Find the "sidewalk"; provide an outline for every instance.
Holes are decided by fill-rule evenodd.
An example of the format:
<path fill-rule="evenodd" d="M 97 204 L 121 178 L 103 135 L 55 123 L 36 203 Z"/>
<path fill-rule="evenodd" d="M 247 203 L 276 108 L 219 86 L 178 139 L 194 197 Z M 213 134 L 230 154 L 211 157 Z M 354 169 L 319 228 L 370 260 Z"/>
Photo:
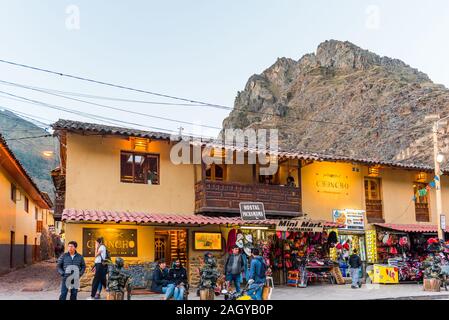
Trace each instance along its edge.
<path fill-rule="evenodd" d="M 274 300 L 365 300 L 388 299 L 449 299 L 449 292 L 443 291 L 436 293 L 422 291 L 422 285 L 412 284 L 388 285 L 365 285 L 360 289 L 351 289 L 350 285 L 324 285 L 312 285 L 306 288 L 275 287 L 272 298 Z M 59 298 L 60 278 L 56 273 L 54 260 L 46 262 L 42 262 L 0 277 L 0 300 L 55 300 Z M 149 296 L 133 296 L 133 300 L 162 300 L 163 295 L 151 295 Z M 192 288 L 189 300 L 200 300 L 196 295 L 196 290 Z M 80 292 L 79 299 L 84 300 L 89 297 L 89 292 Z M 223 295 L 215 299 L 218 300 L 223 300 Z"/>
<path fill-rule="evenodd" d="M 443 291 L 436 293 L 422 291 L 422 286 L 413 284 L 405 284 L 403 285 L 385 285 L 365 287 L 361 289 L 351 289 L 350 285 L 343 286 L 319 285 L 303 288 L 279 287 L 274 289 L 272 300 L 366 300 L 389 299 L 449 299 L 449 292 Z M 59 293 L 57 290 L 34 292 L 25 292 L 21 291 L 7 292 L 0 290 L 0 300 L 57 300 Z M 150 295 L 148 296 L 133 296 L 133 300 L 162 300 L 163 295 Z M 80 292 L 79 299 L 84 300 L 89 297 L 89 293 L 85 292 Z M 190 300 L 200 300 L 192 289 L 190 296 Z M 223 300 L 222 295 L 215 300 Z"/>

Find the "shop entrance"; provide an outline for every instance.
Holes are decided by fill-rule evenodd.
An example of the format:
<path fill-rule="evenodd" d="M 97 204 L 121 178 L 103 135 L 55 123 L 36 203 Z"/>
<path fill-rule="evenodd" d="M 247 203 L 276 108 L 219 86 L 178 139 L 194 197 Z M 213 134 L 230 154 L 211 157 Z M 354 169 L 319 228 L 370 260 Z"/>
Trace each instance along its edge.
<path fill-rule="evenodd" d="M 28 261 L 27 260 L 27 250 L 28 244 L 27 241 L 28 243 L 27 239 L 28 240 L 27 236 L 24 236 L 24 265 L 27 265 Z"/>
<path fill-rule="evenodd" d="M 185 268 L 187 265 L 188 253 L 187 236 L 187 230 L 155 230 L 155 260 L 164 259 L 169 267 L 170 267 L 173 261 L 179 259 Z"/>

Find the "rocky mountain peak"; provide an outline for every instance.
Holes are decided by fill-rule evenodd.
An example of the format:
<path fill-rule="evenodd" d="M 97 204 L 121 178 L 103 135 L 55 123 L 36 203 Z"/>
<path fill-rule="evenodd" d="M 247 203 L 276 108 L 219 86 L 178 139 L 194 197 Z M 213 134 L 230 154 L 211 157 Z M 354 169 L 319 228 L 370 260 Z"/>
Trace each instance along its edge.
<path fill-rule="evenodd" d="M 238 93 L 234 109 L 223 123 L 223 128 L 278 128 L 280 133 L 280 144 L 283 149 L 294 149 L 306 152 L 314 152 L 383 160 L 431 164 L 431 153 L 423 151 L 423 139 L 431 130 L 425 127 L 424 116 L 438 112 L 443 116 L 449 114 L 449 91 L 443 86 L 434 84 L 427 75 L 399 60 L 381 56 L 348 42 L 329 40 L 320 44 L 315 53 L 306 54 L 298 61 L 287 58 L 280 58 L 271 66 L 259 75 L 253 75 L 249 80 L 244 90 Z"/>

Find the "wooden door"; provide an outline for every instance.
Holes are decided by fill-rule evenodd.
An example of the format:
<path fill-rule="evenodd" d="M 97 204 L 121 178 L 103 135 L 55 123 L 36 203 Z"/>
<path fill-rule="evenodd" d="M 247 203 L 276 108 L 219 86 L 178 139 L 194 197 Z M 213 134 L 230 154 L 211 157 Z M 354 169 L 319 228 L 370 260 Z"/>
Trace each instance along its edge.
<path fill-rule="evenodd" d="M 28 245 L 27 240 L 27 236 L 24 236 L 24 264 L 27 265 L 27 249 Z"/>
<path fill-rule="evenodd" d="M 11 269 L 14 268 L 14 257 L 15 239 L 15 232 L 11 231 L 10 234 L 10 267 Z"/>

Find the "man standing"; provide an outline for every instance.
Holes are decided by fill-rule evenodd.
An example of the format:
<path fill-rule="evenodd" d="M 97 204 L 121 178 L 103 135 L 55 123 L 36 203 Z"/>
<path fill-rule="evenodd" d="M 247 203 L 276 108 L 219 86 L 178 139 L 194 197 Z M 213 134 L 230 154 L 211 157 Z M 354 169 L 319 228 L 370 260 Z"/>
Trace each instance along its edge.
<path fill-rule="evenodd" d="M 232 253 L 227 259 L 225 266 L 226 280 L 231 284 L 233 281 L 237 292 L 241 291 L 240 285 L 242 281 L 241 275 L 244 270 L 244 263 L 242 255 L 241 256 L 239 247 L 235 245 L 233 248 Z"/>
<path fill-rule="evenodd" d="M 249 287 L 248 292 L 253 300 L 262 300 L 263 288 L 266 282 L 266 272 L 267 270 L 266 265 L 263 259 L 260 255 L 259 249 L 253 249 L 252 252 L 253 259 L 252 257 L 249 279 L 255 282 Z"/>
<path fill-rule="evenodd" d="M 360 268 L 362 267 L 362 263 L 361 259 L 357 253 L 357 252 L 356 248 L 355 250 L 354 248 L 353 253 L 349 258 L 349 262 L 348 263 L 350 267 L 350 272 L 352 280 L 352 285 L 350 286 L 354 289 L 360 288 L 362 287 L 362 283 L 359 277 Z"/>
<path fill-rule="evenodd" d="M 61 275 L 62 279 L 61 292 L 59 300 L 67 300 L 68 292 L 70 288 L 70 300 L 77 300 L 77 296 L 79 288 L 79 280 L 82 276 L 86 269 L 86 265 L 83 256 L 77 253 L 76 249 L 78 245 L 75 241 L 68 242 L 68 252 L 60 256 L 57 263 L 57 272 Z"/>

